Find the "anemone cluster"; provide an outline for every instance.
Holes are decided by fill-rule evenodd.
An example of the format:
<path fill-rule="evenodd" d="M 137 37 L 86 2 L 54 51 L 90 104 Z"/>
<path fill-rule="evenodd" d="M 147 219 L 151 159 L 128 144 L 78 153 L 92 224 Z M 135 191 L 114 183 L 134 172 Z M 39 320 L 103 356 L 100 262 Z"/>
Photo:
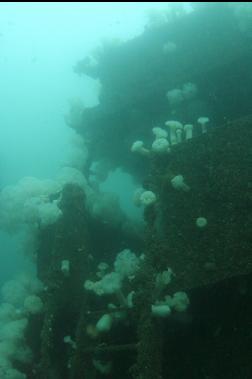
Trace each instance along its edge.
<path fill-rule="evenodd" d="M 33 356 L 31 348 L 27 345 L 25 335 L 29 320 L 34 315 L 38 315 L 43 312 L 44 305 L 40 295 L 43 290 L 43 285 L 36 277 L 24 275 L 22 275 L 14 279 L 9 281 L 4 284 L 1 290 L 3 301 L 0 307 L 0 374 L 1 378 L 18 379 L 25 379 L 26 375 L 22 371 L 22 367 L 24 368 L 31 363 Z M 17 362 L 20 368 L 20 371 L 15 368 Z"/>
<path fill-rule="evenodd" d="M 151 149 L 146 148 L 143 141 L 139 140 L 134 142 L 131 147 L 131 151 L 134 153 L 137 153 L 144 156 L 149 156 L 150 153 L 157 154 L 165 154 L 171 152 L 171 147 L 193 138 L 193 131 L 194 127 L 193 124 L 187 124 L 183 125 L 181 122 L 177 121 L 170 120 L 165 122 L 165 129 L 158 127 L 153 127 L 152 131 L 155 137 L 155 139 L 152 144 Z M 207 125 L 209 122 L 209 117 L 199 117 L 197 121 L 201 128 L 201 134 L 207 133 Z"/>

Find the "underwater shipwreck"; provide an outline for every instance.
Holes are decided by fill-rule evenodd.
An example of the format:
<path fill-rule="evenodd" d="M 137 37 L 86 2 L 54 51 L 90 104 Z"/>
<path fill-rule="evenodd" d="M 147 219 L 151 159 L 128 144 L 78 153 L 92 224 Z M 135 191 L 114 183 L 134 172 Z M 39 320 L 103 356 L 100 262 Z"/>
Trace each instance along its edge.
<path fill-rule="evenodd" d="M 27 300 L 27 309 L 31 309 L 25 333 L 26 342 L 34 354 L 31 362 L 14 361 L 14 367 L 30 379 L 132 379 L 246 379 L 252 377 L 252 166 L 252 65 L 251 37 L 240 28 L 233 10 L 227 4 L 207 3 L 189 14 L 179 16 L 177 21 L 146 29 L 142 35 L 123 43 L 109 46 L 102 51 L 95 63 L 88 57 L 77 63 L 74 69 L 78 75 L 87 75 L 101 82 L 100 104 L 95 107 L 81 109 L 75 103 L 67 119 L 69 126 L 88 143 L 89 163 L 98 162 L 92 173 L 93 187 L 107 171 L 118 167 L 130 174 L 141 187 L 134 195 L 135 204 L 143 208 L 144 227 L 136 228 L 124 216 L 111 223 L 90 214 L 85 186 L 75 182 L 65 183 L 61 190 L 50 194 L 49 203 L 56 201 L 61 214 L 54 222 L 38 226 L 36 233 L 36 261 L 37 276 L 44 286 L 39 296 L 43 304 L 43 312 L 38 312 Z M 87 178 L 89 174 L 87 166 L 79 169 Z"/>

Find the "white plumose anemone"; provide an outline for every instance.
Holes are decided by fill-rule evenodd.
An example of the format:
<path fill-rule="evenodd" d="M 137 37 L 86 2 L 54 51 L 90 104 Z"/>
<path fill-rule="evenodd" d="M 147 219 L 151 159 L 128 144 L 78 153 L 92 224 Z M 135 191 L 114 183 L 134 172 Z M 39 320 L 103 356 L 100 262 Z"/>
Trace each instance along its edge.
<path fill-rule="evenodd" d="M 131 151 L 135 153 L 138 153 L 142 155 L 147 155 L 149 154 L 149 150 L 144 147 L 144 145 L 143 141 L 136 141 L 132 144 L 131 149 Z"/>
<path fill-rule="evenodd" d="M 170 141 L 171 145 L 177 144 L 178 143 L 176 131 L 179 129 L 183 130 L 183 126 L 180 122 L 171 120 L 172 121 L 166 121 L 165 124 L 169 129 L 170 135 Z"/>
<path fill-rule="evenodd" d="M 111 329 L 113 321 L 113 319 L 111 315 L 109 314 L 105 314 L 97 321 L 96 326 L 96 330 L 100 333 L 107 332 Z"/>
<path fill-rule="evenodd" d="M 162 318 L 168 317 L 171 313 L 171 308 L 166 304 L 155 304 L 151 306 L 152 315 L 155 317 Z"/>
<path fill-rule="evenodd" d="M 142 205 L 147 206 L 152 204 L 156 202 L 157 199 L 155 194 L 151 191 L 144 191 L 141 195 L 140 197 L 140 201 Z"/>
<path fill-rule="evenodd" d="M 191 124 L 186 124 L 184 125 L 185 139 L 187 140 L 192 139 L 193 133 L 193 125 Z"/>
<path fill-rule="evenodd" d="M 156 139 L 165 138 L 169 137 L 168 136 L 168 135 L 167 131 L 159 127 L 154 127 L 152 130 L 153 134 L 155 135 Z"/>
<path fill-rule="evenodd" d="M 178 312 L 185 312 L 188 307 L 190 303 L 189 297 L 188 296 L 185 292 L 181 291 L 178 292 L 177 292 L 172 296 L 166 296 L 165 301 L 166 304 L 172 309 L 173 309 Z"/>
<path fill-rule="evenodd" d="M 168 140 L 165 138 L 159 138 L 154 141 L 152 145 L 152 151 L 155 153 L 161 154 L 170 152 L 170 149 Z"/>
<path fill-rule="evenodd" d="M 181 143 L 182 141 L 183 129 L 179 128 L 180 129 L 176 129 L 176 131 L 177 143 Z"/>
<path fill-rule="evenodd" d="M 208 220 L 204 217 L 198 217 L 196 220 L 196 226 L 199 228 L 204 228 L 206 227 L 208 222 L 206 221 Z"/>
<path fill-rule="evenodd" d="M 68 275 L 69 277 L 70 271 L 70 264 L 69 260 L 62 260 L 61 263 L 61 271 L 63 274 L 63 275 L 67 277 Z"/>
<path fill-rule="evenodd" d="M 197 120 L 200 125 L 201 125 L 201 129 L 203 134 L 207 133 L 207 125 L 209 121 L 209 118 L 207 117 L 199 117 L 201 118 L 197 118 L 199 119 Z"/>
<path fill-rule="evenodd" d="M 190 190 L 190 187 L 185 183 L 184 178 L 182 175 L 178 175 L 174 177 L 171 179 L 171 183 L 174 189 L 182 191 L 187 192 Z"/>

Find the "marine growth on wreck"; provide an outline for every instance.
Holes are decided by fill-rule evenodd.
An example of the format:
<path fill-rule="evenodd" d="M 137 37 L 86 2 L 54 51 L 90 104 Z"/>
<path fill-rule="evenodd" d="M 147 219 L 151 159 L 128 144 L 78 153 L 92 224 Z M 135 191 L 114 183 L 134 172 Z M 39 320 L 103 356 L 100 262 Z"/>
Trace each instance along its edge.
<path fill-rule="evenodd" d="M 252 336 L 251 327 L 252 305 L 252 114 L 251 110 L 252 90 L 252 7 L 250 3 L 64 3 L 23 3 L 1 3 L 0 43 L 3 52 L 16 51 L 2 56 L 1 73 L 6 68 L 5 88 L 0 93 L 2 103 L 1 134 L 0 241 L 1 245 L 0 350 L 0 379 L 202 379 L 247 379 L 252 377 Z M 68 62 L 71 81 L 64 81 L 66 66 L 53 62 L 58 54 Z M 18 59 L 35 73 L 28 84 L 25 71 L 18 73 Z M 11 172 L 10 154 L 14 156 L 21 170 Z M 56 101 L 58 95 L 71 99 L 63 107 Z M 18 150 L 36 141 L 36 135 L 40 136 L 32 150 Z M 29 63 L 25 52 L 31 42 L 32 59 Z M 51 170 L 48 176 L 42 174 L 43 163 Z M 14 142 L 9 148 L 7 141 L 8 129 Z M 13 101 L 13 90 L 20 99 L 20 104 Z M 103 39 L 112 29 L 114 38 Z M 36 84 L 36 76 L 43 84 L 43 88 Z M 86 91 L 78 95 L 77 87 Z M 61 81 L 54 80 L 57 71 Z M 43 44 L 44 55 L 38 51 Z M 22 100 L 31 105 L 24 108 Z M 29 89 L 37 87 L 34 95 Z"/>

